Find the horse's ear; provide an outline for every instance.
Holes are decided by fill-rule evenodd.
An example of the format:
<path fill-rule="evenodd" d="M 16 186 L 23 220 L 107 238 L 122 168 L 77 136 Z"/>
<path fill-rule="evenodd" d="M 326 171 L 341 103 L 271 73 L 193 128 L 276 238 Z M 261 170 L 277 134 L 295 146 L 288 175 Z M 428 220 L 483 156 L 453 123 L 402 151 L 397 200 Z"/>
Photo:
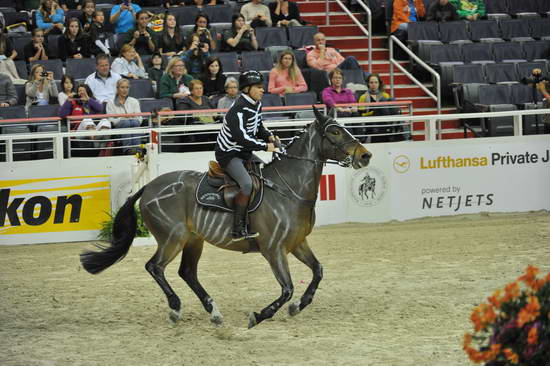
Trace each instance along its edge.
<path fill-rule="evenodd" d="M 330 108 L 330 110 L 328 112 L 328 117 L 332 119 L 335 119 L 337 114 L 336 112 L 336 108 L 332 107 L 334 108 Z"/>
<path fill-rule="evenodd" d="M 321 123 L 324 123 L 325 119 L 325 116 L 313 105 L 312 107 L 317 121 Z"/>

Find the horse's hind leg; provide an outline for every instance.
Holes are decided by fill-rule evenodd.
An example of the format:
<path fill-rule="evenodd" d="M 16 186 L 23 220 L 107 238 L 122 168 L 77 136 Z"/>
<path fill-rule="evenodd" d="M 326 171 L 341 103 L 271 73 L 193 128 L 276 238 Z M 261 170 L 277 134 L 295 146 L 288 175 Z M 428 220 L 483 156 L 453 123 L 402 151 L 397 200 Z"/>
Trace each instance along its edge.
<path fill-rule="evenodd" d="M 195 237 L 188 241 L 183 250 L 182 255 L 182 259 L 178 273 L 181 277 L 193 291 L 202 303 L 205 310 L 211 314 L 211 322 L 217 325 L 221 325 L 224 320 L 215 303 L 200 283 L 197 276 L 197 270 L 198 262 L 201 256 L 203 248 L 203 240 L 197 237 Z"/>
<path fill-rule="evenodd" d="M 181 318 L 181 302 L 179 298 L 168 283 L 165 277 L 164 272 L 166 267 L 177 255 L 181 251 L 189 237 L 189 233 L 185 231 L 183 223 L 179 223 L 173 227 L 168 237 L 164 240 L 155 235 L 158 243 L 158 247 L 156 252 L 150 260 L 146 263 L 145 268 L 151 275 L 159 285 L 167 297 L 168 304 L 171 310 L 170 314 L 170 319 L 175 322 Z"/>
<path fill-rule="evenodd" d="M 287 302 L 291 299 L 294 290 L 292 282 L 287 259 L 286 254 L 284 254 L 280 251 L 276 251 L 276 253 L 262 253 L 268 261 L 275 276 L 281 287 L 282 292 L 280 297 L 262 310 L 260 313 L 252 312 L 249 317 L 249 323 L 248 328 L 251 328 L 266 319 L 272 318 L 275 313 Z"/>
<path fill-rule="evenodd" d="M 292 253 L 296 258 L 308 266 L 312 270 L 313 276 L 312 280 L 300 300 L 289 305 L 289 314 L 292 316 L 296 315 L 312 302 L 314 295 L 323 276 L 323 270 L 321 265 L 311 250 L 306 241 L 304 241 L 293 250 Z"/>

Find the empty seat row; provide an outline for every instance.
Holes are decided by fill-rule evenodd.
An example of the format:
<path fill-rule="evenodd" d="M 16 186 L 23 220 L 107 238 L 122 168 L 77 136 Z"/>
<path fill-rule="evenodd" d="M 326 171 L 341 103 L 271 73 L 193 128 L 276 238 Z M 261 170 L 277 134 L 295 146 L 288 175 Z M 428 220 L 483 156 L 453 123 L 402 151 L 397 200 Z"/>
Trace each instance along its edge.
<path fill-rule="evenodd" d="M 456 21 L 439 23 L 437 22 L 417 22 L 409 23 L 408 30 L 408 41 L 415 42 L 426 40 L 433 40 L 448 43 L 460 41 L 483 41 L 500 39 L 507 40 L 532 38 L 535 39 L 550 39 L 550 18 L 541 18 L 539 19 L 512 19 L 490 20 L 466 21 Z"/>
<path fill-rule="evenodd" d="M 550 2 L 546 0 L 485 0 L 487 14 L 507 14 L 516 16 L 525 13 L 530 13 L 545 14 L 550 12 Z"/>
<path fill-rule="evenodd" d="M 452 78 L 451 83 L 455 84 L 474 83 L 490 83 L 492 84 L 508 82 L 521 82 L 523 78 L 528 78 L 532 73 L 532 69 L 539 68 L 546 74 L 546 65 L 543 61 L 537 63 L 509 63 L 479 64 L 453 65 Z"/>

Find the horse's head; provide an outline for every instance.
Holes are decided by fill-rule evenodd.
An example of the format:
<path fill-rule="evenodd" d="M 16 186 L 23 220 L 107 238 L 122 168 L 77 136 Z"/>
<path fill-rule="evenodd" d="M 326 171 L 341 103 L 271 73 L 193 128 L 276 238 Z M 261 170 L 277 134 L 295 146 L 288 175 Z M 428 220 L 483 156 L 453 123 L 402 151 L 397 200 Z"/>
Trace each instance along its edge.
<path fill-rule="evenodd" d="M 372 154 L 352 135 L 341 125 L 331 117 L 325 116 L 314 106 L 313 107 L 316 118 L 316 124 L 323 137 L 322 150 L 323 159 L 329 159 L 337 161 L 346 167 L 350 165 L 355 169 L 359 169 L 368 165 Z"/>

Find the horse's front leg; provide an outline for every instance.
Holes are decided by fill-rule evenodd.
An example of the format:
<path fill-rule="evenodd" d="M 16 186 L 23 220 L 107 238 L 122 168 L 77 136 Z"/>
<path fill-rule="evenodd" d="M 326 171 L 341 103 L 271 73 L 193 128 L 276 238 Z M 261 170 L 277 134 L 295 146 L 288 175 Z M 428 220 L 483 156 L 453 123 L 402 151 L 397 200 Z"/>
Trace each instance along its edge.
<path fill-rule="evenodd" d="M 312 280 L 300 300 L 289 305 L 289 314 L 292 316 L 296 315 L 312 302 L 314 295 L 323 276 L 323 270 L 322 266 L 316 258 L 308 245 L 306 240 L 305 240 L 293 250 L 292 253 L 296 258 L 306 265 L 312 270 L 313 276 Z"/>
<path fill-rule="evenodd" d="M 287 302 L 290 300 L 293 294 L 293 287 L 286 255 L 281 247 L 277 247 L 274 252 L 266 253 L 262 253 L 269 263 L 271 267 L 272 271 L 280 285 L 282 290 L 281 296 L 259 312 L 261 313 L 252 312 L 249 317 L 249 321 L 248 328 L 251 328 L 266 319 L 272 318 L 277 311 Z"/>

